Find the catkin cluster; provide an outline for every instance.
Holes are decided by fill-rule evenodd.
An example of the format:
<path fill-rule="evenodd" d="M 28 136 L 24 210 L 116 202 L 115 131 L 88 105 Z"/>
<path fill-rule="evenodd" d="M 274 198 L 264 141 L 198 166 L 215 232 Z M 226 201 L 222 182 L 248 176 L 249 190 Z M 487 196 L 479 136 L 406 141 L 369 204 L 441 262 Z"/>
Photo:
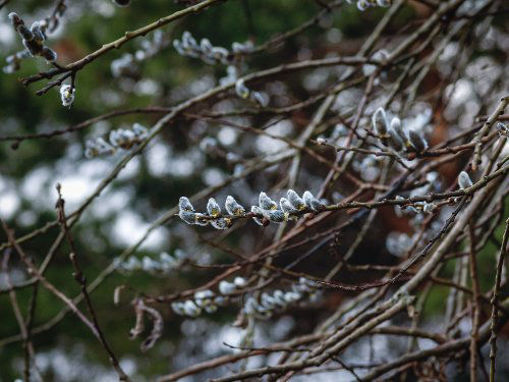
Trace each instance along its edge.
<path fill-rule="evenodd" d="M 184 301 L 174 302 L 171 305 L 172 310 L 178 315 L 192 317 L 196 317 L 200 315 L 204 312 L 213 313 L 217 311 L 218 307 L 226 305 L 229 301 L 230 295 L 245 287 L 247 283 L 245 279 L 241 277 L 235 277 L 234 282 L 221 281 L 218 287 L 220 293 L 216 293 L 209 289 L 197 291 L 194 294 L 193 299 L 189 299 Z"/>
<path fill-rule="evenodd" d="M 169 42 L 165 37 L 163 32 L 159 30 L 154 31 L 152 40 L 143 40 L 140 47 L 134 54 L 128 53 L 123 54 L 121 57 L 112 61 L 110 67 L 113 77 L 137 77 L 139 70 L 138 64 L 154 56 L 163 49 L 168 46 Z"/>
<path fill-rule="evenodd" d="M 369 8 L 378 6 L 381 7 L 389 7 L 393 1 L 389 0 L 354 0 L 345 0 L 349 3 L 351 3 L 354 1 L 356 2 L 357 7 L 360 11 L 364 11 Z"/>
<path fill-rule="evenodd" d="M 301 277 L 298 282 L 293 284 L 290 290 L 284 292 L 281 290 L 275 290 L 270 294 L 265 292 L 260 295 L 259 300 L 252 296 L 247 299 L 243 309 L 244 313 L 251 316 L 262 319 L 269 318 L 276 312 L 286 309 L 290 306 L 306 299 L 313 299 L 317 297 L 317 291 L 315 283 L 308 279 Z"/>
<path fill-rule="evenodd" d="M 245 84 L 244 79 L 240 79 L 235 82 L 235 91 L 238 96 L 243 99 L 248 99 L 253 102 L 263 107 L 267 106 L 269 101 L 268 97 L 264 94 L 260 92 L 249 89 Z"/>
<path fill-rule="evenodd" d="M 423 134 L 422 130 L 410 129 L 402 125 L 402 123 L 399 117 L 393 117 L 390 122 L 387 116 L 386 111 L 382 108 L 378 108 L 372 117 L 372 124 L 373 130 L 383 145 L 396 151 L 397 152 L 423 152 L 429 147 Z"/>
<path fill-rule="evenodd" d="M 140 261 L 136 256 L 131 256 L 125 261 L 121 261 L 117 258 L 115 261 L 115 265 L 117 270 L 123 273 L 131 273 L 137 271 L 143 271 L 152 274 L 166 274 L 181 267 L 185 262 L 187 258 L 183 251 L 177 249 L 173 255 L 164 252 L 159 255 L 159 259 L 154 259 L 145 255 Z"/>
<path fill-rule="evenodd" d="M 252 217 L 255 222 L 263 227 L 271 222 L 280 223 L 296 218 L 306 212 L 318 212 L 323 210 L 327 207 L 325 202 L 316 198 L 310 191 L 305 191 L 301 198 L 295 191 L 291 189 L 287 191 L 287 197 L 281 197 L 279 205 L 264 192 L 259 193 L 258 204 L 251 206 L 249 215 L 246 213 L 246 209 L 241 205 L 230 195 L 226 197 L 225 207 L 227 214 L 223 214 L 220 206 L 214 198 L 210 198 L 207 204 L 207 213 L 196 212 L 188 197 L 181 197 L 179 201 L 179 217 L 188 224 L 204 226 L 210 224 L 217 229 L 226 229 L 231 227 L 234 219 L 240 217 Z"/>
<path fill-rule="evenodd" d="M 226 65 L 230 65 L 238 60 L 244 55 L 253 50 L 253 44 L 249 41 L 243 43 L 233 42 L 231 51 L 223 47 L 213 46 L 209 39 L 205 38 L 201 39 L 199 44 L 189 31 L 185 31 L 183 34 L 181 39 L 175 39 L 173 42 L 173 46 L 180 55 L 189 57 L 198 58 L 208 64 L 216 64 L 220 63 Z"/>
<path fill-rule="evenodd" d="M 86 141 L 85 157 L 92 158 L 102 155 L 112 155 L 120 149 L 127 150 L 140 143 L 148 136 L 148 129 L 140 124 L 138 123 L 134 123 L 132 129 L 119 129 L 111 131 L 109 135 L 109 143 L 101 137 Z"/>
<path fill-rule="evenodd" d="M 29 29 L 18 14 L 14 12 L 10 12 L 9 17 L 14 28 L 22 39 L 22 42 L 28 54 L 22 53 L 7 57 L 8 69 L 4 69 L 4 71 L 10 72 L 19 68 L 19 60 L 29 55 L 32 56 L 39 56 L 44 58 L 49 62 L 55 62 L 57 58 L 57 53 L 46 45 L 45 46 L 47 23 L 45 22 L 35 21 Z"/>

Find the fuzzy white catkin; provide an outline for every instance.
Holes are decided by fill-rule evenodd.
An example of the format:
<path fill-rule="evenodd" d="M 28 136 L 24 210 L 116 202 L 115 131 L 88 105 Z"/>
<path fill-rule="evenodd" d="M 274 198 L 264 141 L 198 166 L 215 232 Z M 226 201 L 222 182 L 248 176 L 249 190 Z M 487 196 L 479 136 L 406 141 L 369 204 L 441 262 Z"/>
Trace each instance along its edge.
<path fill-rule="evenodd" d="M 387 132 L 388 126 L 388 122 L 385 110 L 384 108 L 380 107 L 375 112 L 372 117 L 372 124 L 374 132 L 378 135 L 385 135 Z"/>
<path fill-rule="evenodd" d="M 289 200 L 286 198 L 282 197 L 280 200 L 280 206 L 283 212 L 288 213 L 296 212 L 297 210 L 297 209 L 293 207 Z"/>
<path fill-rule="evenodd" d="M 184 304 L 184 312 L 188 315 L 192 317 L 196 317 L 197 316 L 201 313 L 201 309 L 191 300 L 187 300 Z"/>
<path fill-rule="evenodd" d="M 235 91 L 237 95 L 241 98 L 245 99 L 249 97 L 250 92 L 246 85 L 245 84 L 243 79 L 240 79 L 236 81 L 235 86 Z"/>
<path fill-rule="evenodd" d="M 70 107 L 73 103 L 75 99 L 75 97 L 76 89 L 71 86 L 72 85 L 67 84 L 63 84 L 60 88 L 60 94 L 62 105 L 65 107 Z"/>
<path fill-rule="evenodd" d="M 231 215 L 237 216 L 241 215 L 245 213 L 245 211 L 244 207 L 237 202 L 232 195 L 228 195 L 226 199 L 225 206 L 226 211 Z"/>
<path fill-rule="evenodd" d="M 236 289 L 236 285 L 227 281 L 223 280 L 219 283 L 218 288 L 221 294 L 228 295 L 234 293 Z"/>
<path fill-rule="evenodd" d="M 421 152 L 427 149 L 427 143 L 422 134 L 413 130 L 408 130 L 408 137 L 409 141 L 413 148 L 419 152 Z"/>
<path fill-rule="evenodd" d="M 305 191 L 303 194 L 303 200 L 307 207 L 315 211 L 319 211 L 320 210 L 324 207 L 324 205 L 321 201 L 314 197 L 314 195 L 309 191 Z"/>
<path fill-rule="evenodd" d="M 463 171 L 461 171 L 458 177 L 458 184 L 461 189 L 464 189 L 469 187 L 473 185 L 473 183 L 470 177 L 467 172 Z"/>
<path fill-rule="evenodd" d="M 400 118 L 396 117 L 395 117 L 391 120 L 390 127 L 390 128 L 394 130 L 403 141 L 406 141 L 406 133 L 403 129 L 402 124 Z"/>
<path fill-rule="evenodd" d="M 287 220 L 287 217 L 283 211 L 279 210 L 272 210 L 268 212 L 269 221 L 277 223 L 281 223 Z"/>
<path fill-rule="evenodd" d="M 257 206 L 251 206 L 251 212 L 257 215 L 260 215 L 265 216 L 264 210 L 261 208 Z M 258 225 L 263 226 L 264 226 L 264 223 L 257 217 L 253 217 L 253 219 Z"/>
<path fill-rule="evenodd" d="M 236 287 L 241 288 L 245 287 L 247 285 L 247 281 L 242 277 L 238 276 L 234 278 L 234 281 L 233 281 Z"/>
<path fill-rule="evenodd" d="M 210 216 L 216 217 L 220 215 L 221 213 L 221 209 L 219 205 L 214 198 L 210 198 L 208 201 L 207 206 L 207 211 Z"/>
<path fill-rule="evenodd" d="M 287 197 L 291 205 L 297 210 L 302 210 L 306 208 L 305 202 L 304 201 L 294 190 L 290 189 L 287 192 Z"/>
<path fill-rule="evenodd" d="M 274 201 L 269 197 L 267 195 L 264 191 L 259 194 L 259 207 L 265 210 L 273 210 L 277 209 L 277 203 Z"/>
<path fill-rule="evenodd" d="M 180 197 L 179 202 L 179 210 L 184 211 L 194 211 L 194 208 L 190 201 L 187 197 Z"/>
<path fill-rule="evenodd" d="M 256 91 L 252 91 L 254 92 L 251 92 L 251 100 L 258 104 L 258 105 L 262 107 L 266 107 L 267 106 L 269 102 L 269 98 L 266 95 Z"/>
<path fill-rule="evenodd" d="M 179 315 L 184 315 L 185 313 L 185 311 L 182 303 L 180 302 L 173 302 L 172 304 L 171 302 L 171 307 L 174 312 Z"/>

